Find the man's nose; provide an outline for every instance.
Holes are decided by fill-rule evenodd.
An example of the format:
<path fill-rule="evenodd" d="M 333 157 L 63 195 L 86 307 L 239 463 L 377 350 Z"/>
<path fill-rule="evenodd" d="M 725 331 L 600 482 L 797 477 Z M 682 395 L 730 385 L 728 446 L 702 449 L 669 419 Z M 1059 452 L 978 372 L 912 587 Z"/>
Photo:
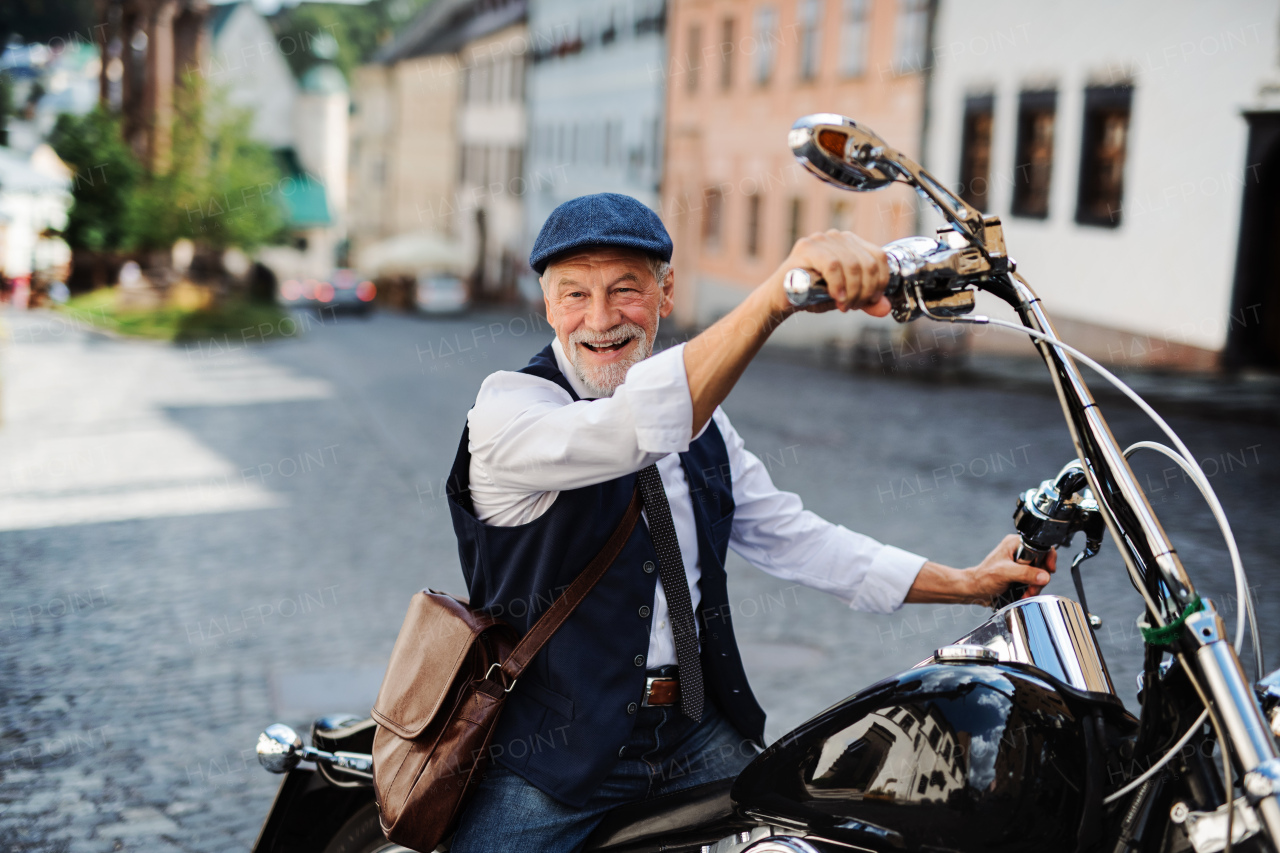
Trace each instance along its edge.
<path fill-rule="evenodd" d="M 584 319 L 587 327 L 593 331 L 604 332 L 613 328 L 621 322 L 619 312 L 609 305 L 608 295 L 593 295 L 589 305 L 587 315 Z"/>

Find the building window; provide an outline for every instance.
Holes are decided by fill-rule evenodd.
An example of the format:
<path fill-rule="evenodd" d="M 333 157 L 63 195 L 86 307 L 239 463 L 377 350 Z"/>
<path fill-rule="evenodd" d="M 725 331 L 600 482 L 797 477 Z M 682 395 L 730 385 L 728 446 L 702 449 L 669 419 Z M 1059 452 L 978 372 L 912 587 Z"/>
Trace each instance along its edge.
<path fill-rule="evenodd" d="M 799 75 L 801 80 L 812 80 L 817 76 L 819 65 L 819 51 L 821 35 L 822 0 L 800 0 L 798 11 L 800 31 L 800 64 Z"/>
<path fill-rule="evenodd" d="M 511 80 L 511 100 L 517 102 L 523 101 L 524 97 L 524 83 L 526 68 L 526 54 L 515 58 L 511 64 L 512 79 Z"/>
<path fill-rule="evenodd" d="M 1013 195 L 1011 210 L 1014 215 L 1032 218 L 1047 219 L 1049 211 L 1049 197 L 1052 167 L 1056 108 L 1056 91 L 1036 91 L 1020 93 Z"/>
<path fill-rule="evenodd" d="M 662 120 L 659 116 L 652 119 L 652 133 L 651 166 L 655 174 L 660 173 L 663 148 L 663 129 Z"/>
<path fill-rule="evenodd" d="M 849 215 L 848 204 L 843 201 L 832 201 L 830 208 L 830 228 L 840 231 L 845 231 L 849 230 Z"/>
<path fill-rule="evenodd" d="M 784 248 L 784 252 L 789 253 L 794 245 L 801 237 L 803 225 L 803 200 L 797 197 L 792 199 L 789 206 L 787 241 Z"/>
<path fill-rule="evenodd" d="M 843 0 L 840 33 L 840 74 L 845 77 L 857 77 L 865 73 L 868 41 L 868 12 L 869 0 Z"/>
<path fill-rule="evenodd" d="M 1076 221 L 1081 224 L 1115 227 L 1120 226 L 1123 195 L 1123 179 L 1132 95 L 1132 86 L 1086 88 L 1081 162 Z"/>
<path fill-rule="evenodd" d="M 778 28 L 778 14 L 775 7 L 766 5 L 757 8 L 754 21 L 755 61 L 754 75 L 756 83 L 761 86 L 767 85 L 772 77 L 775 66 L 779 39 Z"/>
<path fill-rule="evenodd" d="M 760 215 L 762 200 L 760 194 L 753 194 L 748 197 L 747 203 L 746 240 L 745 244 L 747 255 L 753 257 L 759 257 Z"/>
<path fill-rule="evenodd" d="M 964 114 L 962 136 L 959 197 L 977 210 L 985 212 L 989 203 L 991 142 L 992 136 L 994 97 L 987 95 L 967 98 Z"/>
<path fill-rule="evenodd" d="M 700 64 L 701 36 L 701 27 L 695 23 L 689 27 L 686 49 L 686 91 L 692 95 L 697 89 Z"/>
<path fill-rule="evenodd" d="M 734 48 L 735 24 L 733 18 L 726 18 L 722 20 L 721 35 L 721 42 L 719 46 L 720 56 L 720 90 L 727 91 L 732 87 L 732 72 Z"/>
<path fill-rule="evenodd" d="M 929 0 L 898 0 L 898 11 L 896 23 L 894 55 L 894 71 L 899 74 L 906 74 L 922 71 L 925 67 L 928 36 Z"/>
<path fill-rule="evenodd" d="M 523 193 L 523 168 L 524 150 L 518 147 L 513 147 L 507 150 L 509 160 L 508 167 L 509 172 L 508 189 L 519 195 Z"/>
<path fill-rule="evenodd" d="M 718 249 L 721 243 L 723 211 L 723 195 L 721 190 L 717 188 L 710 188 L 705 191 L 704 196 L 703 239 L 707 248 Z"/>

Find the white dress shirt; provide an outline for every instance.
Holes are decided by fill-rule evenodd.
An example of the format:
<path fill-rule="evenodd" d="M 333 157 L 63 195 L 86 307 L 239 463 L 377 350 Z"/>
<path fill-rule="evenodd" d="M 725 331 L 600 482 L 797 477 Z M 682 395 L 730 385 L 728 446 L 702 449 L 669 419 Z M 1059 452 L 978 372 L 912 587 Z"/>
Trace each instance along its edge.
<path fill-rule="evenodd" d="M 557 339 L 552 344 L 558 367 L 582 400 L 575 402 L 565 390 L 549 380 L 519 372 L 499 371 L 487 377 L 469 414 L 470 494 L 478 520 L 494 526 L 515 526 L 533 521 L 552 505 L 560 491 L 589 486 L 630 474 L 655 462 L 666 491 L 695 614 L 700 604 L 700 567 L 692 498 L 678 454 L 687 450 L 692 440 L 692 403 L 680 344 L 633 365 L 623 383 L 610 398 L 590 399 Z M 713 416 L 727 447 L 735 508 L 729 546 L 750 562 L 774 576 L 833 594 L 857 610 L 885 613 L 898 609 L 926 559 L 831 523 L 804 509 L 797 494 L 777 490 L 760 460 L 749 451 L 723 411 L 717 408 Z M 647 664 L 650 668 L 677 663 L 666 596 L 660 582 L 656 585 Z"/>

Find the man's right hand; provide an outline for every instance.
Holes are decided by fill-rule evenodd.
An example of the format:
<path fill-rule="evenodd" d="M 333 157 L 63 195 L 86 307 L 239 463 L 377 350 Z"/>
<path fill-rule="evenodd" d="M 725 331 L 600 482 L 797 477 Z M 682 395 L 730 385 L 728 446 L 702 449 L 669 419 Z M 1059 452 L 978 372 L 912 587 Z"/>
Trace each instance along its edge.
<path fill-rule="evenodd" d="M 885 253 L 881 248 L 851 232 L 833 230 L 812 234 L 797 241 L 788 256 L 770 278 L 768 285 L 781 289 L 781 281 L 792 268 L 803 268 L 818 274 L 825 282 L 834 302 L 823 302 L 802 310 L 821 312 L 836 309 L 843 311 L 861 309 L 874 316 L 886 316 L 891 307 L 884 293 L 889 281 L 889 270 Z"/>

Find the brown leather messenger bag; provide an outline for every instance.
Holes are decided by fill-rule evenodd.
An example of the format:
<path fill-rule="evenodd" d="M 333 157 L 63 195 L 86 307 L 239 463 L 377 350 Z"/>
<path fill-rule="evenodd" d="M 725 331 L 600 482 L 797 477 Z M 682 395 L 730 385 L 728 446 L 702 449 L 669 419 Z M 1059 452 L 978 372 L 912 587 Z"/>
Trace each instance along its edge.
<path fill-rule="evenodd" d="M 372 749 L 374 786 L 382 830 L 391 842 L 428 853 L 450 834 L 486 768 L 492 736 L 506 698 L 528 664 L 596 584 L 621 551 L 640 517 L 641 499 L 638 486 L 625 513 L 603 548 L 521 639 L 514 628 L 481 609 L 472 609 L 466 600 L 428 589 L 414 595 L 398 636 L 372 713 L 377 725 Z"/>

